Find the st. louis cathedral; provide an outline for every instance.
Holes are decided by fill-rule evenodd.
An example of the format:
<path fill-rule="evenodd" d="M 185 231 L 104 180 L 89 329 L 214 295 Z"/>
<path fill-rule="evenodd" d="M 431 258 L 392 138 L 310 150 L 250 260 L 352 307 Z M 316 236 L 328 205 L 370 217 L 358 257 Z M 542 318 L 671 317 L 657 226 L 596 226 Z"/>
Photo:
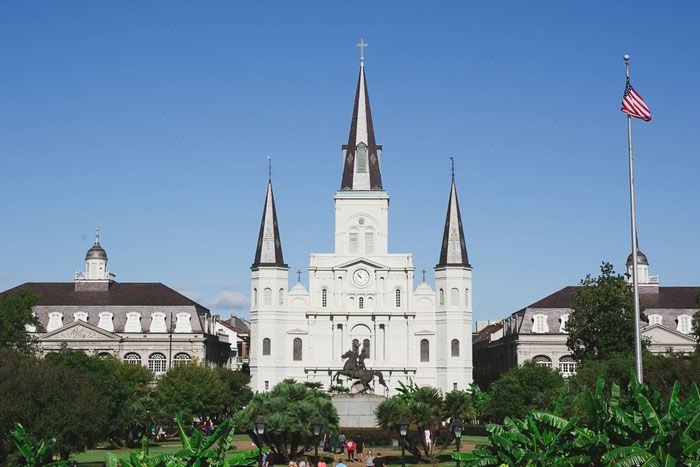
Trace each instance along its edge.
<path fill-rule="evenodd" d="M 269 180 L 255 257 L 251 270 L 251 337 L 250 366 L 253 391 L 265 391 L 286 378 L 323 383 L 324 387 L 340 384 L 350 387 L 355 377 L 343 374 L 349 356 L 358 357 L 362 367 L 382 374 L 386 387 L 381 387 L 376 377 L 371 384 L 377 393 L 392 394 L 400 381 L 433 386 L 448 391 L 467 388 L 472 381 L 472 269 L 469 263 L 453 175 L 440 256 L 435 267 L 435 289 L 424 281 L 414 290 L 414 267 L 411 253 L 388 253 L 388 221 L 389 193 L 383 188 L 381 168 L 382 145 L 376 144 L 363 60 L 360 68 L 348 141 L 342 148 L 342 182 L 335 194 L 335 252 L 310 254 L 308 290 L 299 282 L 288 291 L 288 267 L 284 262 L 271 181 Z"/>

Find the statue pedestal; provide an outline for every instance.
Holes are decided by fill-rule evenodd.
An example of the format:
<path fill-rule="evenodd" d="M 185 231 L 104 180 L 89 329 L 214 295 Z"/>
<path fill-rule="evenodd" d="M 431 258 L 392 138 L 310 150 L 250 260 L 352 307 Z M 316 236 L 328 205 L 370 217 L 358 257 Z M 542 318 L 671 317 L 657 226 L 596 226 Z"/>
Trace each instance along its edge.
<path fill-rule="evenodd" d="M 339 420 L 339 426 L 342 428 L 369 428 L 378 426 L 374 415 L 374 411 L 379 404 L 386 399 L 384 396 L 373 394 L 337 394 L 332 397 L 332 403 L 338 412 Z"/>

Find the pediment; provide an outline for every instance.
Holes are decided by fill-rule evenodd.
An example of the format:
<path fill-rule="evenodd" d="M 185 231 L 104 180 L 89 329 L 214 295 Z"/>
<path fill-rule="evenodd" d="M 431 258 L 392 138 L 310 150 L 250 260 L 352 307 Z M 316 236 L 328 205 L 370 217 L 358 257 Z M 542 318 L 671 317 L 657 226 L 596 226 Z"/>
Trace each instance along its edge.
<path fill-rule="evenodd" d="M 298 328 L 293 328 L 295 329 L 288 330 L 287 333 L 288 334 L 308 334 L 308 331 Z"/>
<path fill-rule="evenodd" d="M 121 340 L 120 336 L 102 329 L 86 322 L 78 320 L 64 326 L 42 336 L 39 341 L 101 341 L 108 340 L 117 341 Z"/>
<path fill-rule="evenodd" d="M 436 334 L 435 331 L 425 329 L 414 332 L 414 335 L 419 336 L 425 336 L 434 335 Z"/>
<path fill-rule="evenodd" d="M 359 257 L 352 260 L 338 265 L 335 269 L 346 269 L 362 264 L 369 268 L 376 269 L 388 269 L 387 266 L 363 257 Z"/>
<path fill-rule="evenodd" d="M 651 338 L 653 344 L 657 344 L 657 345 L 674 343 L 675 344 L 686 343 L 693 344 L 696 342 L 692 335 L 687 335 L 659 324 L 653 324 L 642 329 L 640 335 Z"/>

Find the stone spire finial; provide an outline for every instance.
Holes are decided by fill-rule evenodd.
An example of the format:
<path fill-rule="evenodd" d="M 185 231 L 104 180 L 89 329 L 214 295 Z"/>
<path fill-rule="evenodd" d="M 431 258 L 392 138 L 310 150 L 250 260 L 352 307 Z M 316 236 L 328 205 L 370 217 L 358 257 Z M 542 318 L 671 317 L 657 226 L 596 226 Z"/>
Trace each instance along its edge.
<path fill-rule="evenodd" d="M 450 193 L 440 256 L 437 267 L 444 266 L 458 266 L 471 267 L 468 260 L 466 244 L 463 229 L 457 196 L 454 177 L 454 158 L 451 156 L 452 164 L 452 177 Z"/>
<path fill-rule="evenodd" d="M 341 186 L 341 190 L 383 190 L 381 178 L 380 163 L 378 148 L 375 141 L 370 105 L 365 77 L 364 63 L 362 60 L 359 74 L 348 142 L 343 161 L 343 172 Z"/>

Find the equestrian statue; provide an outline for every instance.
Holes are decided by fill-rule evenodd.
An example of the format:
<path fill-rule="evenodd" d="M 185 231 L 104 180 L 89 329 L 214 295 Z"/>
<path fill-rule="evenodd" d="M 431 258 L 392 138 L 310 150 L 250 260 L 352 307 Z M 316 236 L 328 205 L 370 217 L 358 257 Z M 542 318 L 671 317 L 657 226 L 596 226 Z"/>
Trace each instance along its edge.
<path fill-rule="evenodd" d="M 368 369 L 365 366 L 364 361 L 367 356 L 365 350 L 358 352 L 359 349 L 355 348 L 345 352 L 342 356 L 345 361 L 343 369 L 339 370 L 333 377 L 336 382 L 340 384 L 340 376 L 345 376 L 352 380 L 359 380 L 354 384 L 361 383 L 362 389 L 357 392 L 362 393 L 366 393 L 369 389 L 375 390 L 370 384 L 373 380 L 375 375 L 378 379 L 379 383 L 388 389 L 383 377 L 381 371 Z"/>

